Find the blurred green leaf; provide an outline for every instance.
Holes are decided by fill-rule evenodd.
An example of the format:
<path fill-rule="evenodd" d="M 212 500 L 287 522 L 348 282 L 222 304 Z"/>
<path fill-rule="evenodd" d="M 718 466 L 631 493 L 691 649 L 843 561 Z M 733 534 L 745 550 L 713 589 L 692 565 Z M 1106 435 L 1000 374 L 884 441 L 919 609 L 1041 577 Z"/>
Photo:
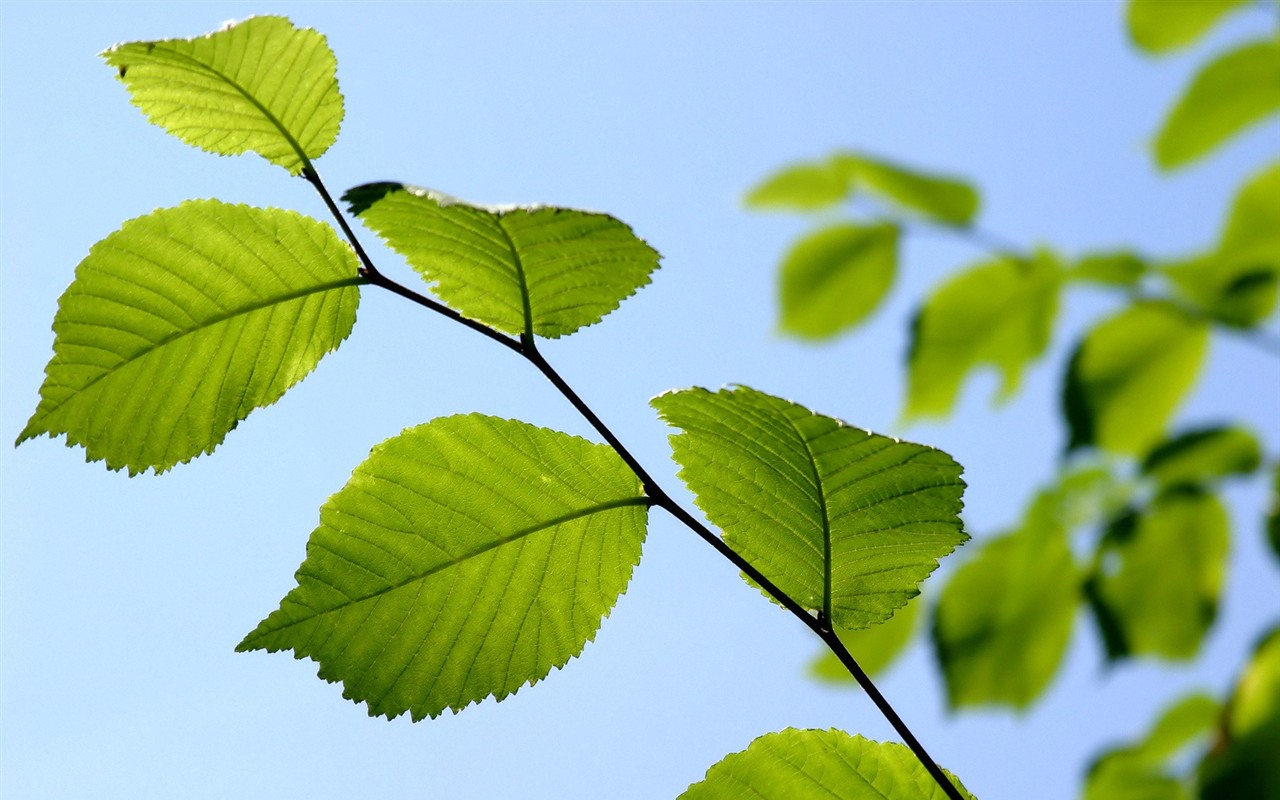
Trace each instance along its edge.
<path fill-rule="evenodd" d="M 1280 697 L 1280 628 L 1273 628 L 1262 640 L 1240 678 L 1229 702 L 1224 736 L 1206 756 L 1200 766 L 1201 800 L 1238 800 L 1242 798 L 1280 798 Z"/>
<path fill-rule="evenodd" d="M 1095 326 L 1078 346 L 1070 363 L 1064 390 L 1064 412 L 1070 426 L 1070 448 L 1093 445 L 1114 453 L 1133 456 L 1146 450 L 1163 435 L 1166 423 L 1196 380 L 1209 343 L 1209 326 L 1165 301 L 1138 302 Z"/>
<path fill-rule="evenodd" d="M 668 392 L 650 401 L 665 421 L 683 431 L 670 437 L 680 475 L 711 522 L 723 531 L 726 542 L 803 607 L 825 616 L 837 630 L 857 629 L 883 622 L 919 592 L 916 586 L 937 567 L 937 561 L 966 540 L 959 517 L 963 487 L 959 465 L 941 451 L 860 430 L 787 401 L 743 387 L 713 393 L 701 388 Z"/>
<path fill-rule="evenodd" d="M 19 443 L 43 434 L 66 435 L 68 444 L 85 446 L 87 460 L 105 460 L 108 469 L 161 472 L 214 449 L 252 410 L 273 404 L 346 339 L 355 323 L 360 280 L 355 255 L 330 226 L 293 212 L 200 200 L 137 217 L 92 247 L 60 301 L 54 324 L 54 354 L 47 366 L 39 406 L 18 438 Z"/>
<path fill-rule="evenodd" d="M 1247 43 L 1220 56 L 1204 66 L 1169 113 L 1154 142 L 1154 154 L 1158 166 L 1165 170 L 1181 167 L 1206 155 L 1244 129 L 1280 109 L 1280 40 L 1269 39 Z"/>
<path fill-rule="evenodd" d="M 375 447 L 344 487 L 321 507 L 321 525 L 312 533 L 296 586 L 236 650 L 289 650 L 320 663 L 319 677 L 344 683 L 344 697 L 368 704 L 370 714 L 393 718 L 408 711 L 415 721 L 494 696 L 499 701 L 579 655 L 626 587 L 640 557 L 648 506 L 638 480 L 612 448 L 520 422 L 472 414 L 443 418 L 407 430 Z"/>
<path fill-rule="evenodd" d="M 943 417 L 952 409 L 965 379 L 975 368 L 989 364 L 1003 375 L 998 400 L 1005 400 L 1017 389 L 1024 366 L 1042 354 L 1047 346 L 1056 314 L 1062 269 L 1054 257 L 1044 251 L 1025 261 L 998 259 L 982 263 L 948 279 L 933 290 L 916 316 L 908 358 L 908 390 L 904 417 Z"/>
<path fill-rule="evenodd" d="M 780 274 L 781 329 L 799 337 L 815 339 L 827 338 L 858 324 L 875 311 L 893 284 L 896 273 L 899 229 L 895 224 L 884 223 L 865 226 L 852 223 L 841 223 L 814 232 L 797 241 L 782 263 Z"/>
<path fill-rule="evenodd" d="M 1190 45 L 1203 35 L 1222 17 L 1232 10 L 1245 4 L 1248 0 L 1129 0 L 1126 11 L 1126 20 L 1130 38 L 1136 46 L 1150 53 L 1161 54 Z"/>
<path fill-rule="evenodd" d="M 1164 485 L 1189 484 L 1200 484 L 1231 475 L 1245 475 L 1257 470 L 1261 462 L 1261 448 L 1255 436 L 1244 428 L 1223 426 L 1185 432 L 1163 442 L 1151 450 L 1144 459 L 1141 466 L 1142 471 Z"/>
<path fill-rule="evenodd" d="M 808 162 L 789 165 L 770 175 L 750 190 L 744 199 L 747 207 L 759 210 L 811 211 L 838 204 L 847 198 L 851 189 L 848 174 L 829 159 L 823 162 Z"/>
<path fill-rule="evenodd" d="M 1074 281 L 1082 281 L 1120 287 L 1131 287 L 1137 285 L 1147 272 L 1146 262 L 1137 254 L 1127 251 L 1087 253 L 1071 265 L 1065 275 L 1067 279 Z"/>
<path fill-rule="evenodd" d="M 863 154 L 846 152 L 833 156 L 833 163 L 847 174 L 857 190 L 867 190 L 906 209 L 949 225 L 962 226 L 970 223 L 979 210 L 979 194 L 970 184 L 956 177 L 928 174 Z"/>
<path fill-rule="evenodd" d="M 744 751 L 730 754 L 709 769 L 704 780 L 690 786 L 678 800 L 738 800 L 749 797 L 755 800 L 880 800 L 903 798 L 915 800 L 941 800 L 947 796 L 907 746 L 896 743 L 880 743 L 837 730 L 799 730 L 791 728 L 759 737 Z M 974 798 L 954 776 L 949 776 L 964 798 Z"/>
<path fill-rule="evenodd" d="M 343 115 L 343 102 L 336 79 L 336 60 L 323 35 L 311 29 L 298 29 L 282 16 L 258 16 L 225 26 L 216 32 L 193 38 L 119 44 L 101 54 L 129 89 L 134 102 L 152 122 L 187 143 L 218 155 L 233 155 L 251 151 L 297 175 L 312 160 L 323 154 L 336 140 Z"/>
<path fill-rule="evenodd" d="M 989 704 L 1025 708 L 1044 691 L 1058 668 L 1069 643 L 1079 600 L 1080 575 L 1069 547 L 1067 531 L 1059 517 L 1060 503 L 1052 491 L 1039 494 L 1018 531 L 984 542 L 974 557 L 962 565 L 943 589 L 934 617 L 933 639 L 946 684 L 949 704 L 954 708 Z"/>
<path fill-rule="evenodd" d="M 1128 655 L 1186 659 L 1196 655 L 1205 634 L 1215 620 L 1229 546 L 1229 523 L 1225 509 L 1217 498 L 1196 488 L 1184 487 L 1159 494 L 1136 519 L 1136 524 L 1125 537 L 1109 536 L 1100 544 L 1096 595 L 1118 626 L 1124 648 L 1112 653 L 1113 658 Z"/>
<path fill-rule="evenodd" d="M 1274 469 L 1271 490 L 1271 494 L 1267 516 L 1266 525 L 1267 537 L 1273 553 L 1280 558 L 1280 463 L 1277 463 Z"/>
<path fill-rule="evenodd" d="M 1084 789 L 1084 800 L 1180 800 L 1189 796 L 1184 781 L 1170 772 L 1169 760 L 1196 739 L 1211 733 L 1219 713 L 1218 703 L 1207 695 L 1196 693 L 1180 699 L 1164 711 L 1144 740 L 1110 750 L 1095 760 L 1088 773 Z"/>
<path fill-rule="evenodd" d="M 925 602 L 917 597 L 895 612 L 889 620 L 867 628 L 839 633 L 840 638 L 859 665 L 868 675 L 874 677 L 889 667 L 906 647 L 913 637 Z M 857 686 L 856 681 L 836 656 L 829 649 L 825 649 L 809 664 L 810 675 L 823 682 Z"/>
<path fill-rule="evenodd" d="M 365 184 L 347 191 L 342 198 L 356 215 L 408 261 L 442 300 L 464 315 L 508 334 L 533 334 L 554 339 L 599 321 L 650 280 L 650 275 L 658 266 L 659 254 L 634 234 L 630 227 L 609 215 L 547 206 L 476 206 L 437 192 L 396 183 Z"/>

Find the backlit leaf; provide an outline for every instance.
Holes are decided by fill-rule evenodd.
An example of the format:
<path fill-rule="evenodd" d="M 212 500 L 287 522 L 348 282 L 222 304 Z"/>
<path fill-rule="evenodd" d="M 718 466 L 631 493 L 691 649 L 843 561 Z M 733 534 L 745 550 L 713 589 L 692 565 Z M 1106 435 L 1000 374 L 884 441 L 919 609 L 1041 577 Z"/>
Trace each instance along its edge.
<path fill-rule="evenodd" d="M 838 633 L 842 641 L 864 671 L 870 676 L 874 677 L 889 667 L 907 646 L 914 636 L 924 603 L 918 596 L 895 612 L 889 620 L 868 628 Z M 857 686 L 856 681 L 830 649 L 825 649 L 810 663 L 809 671 L 812 676 L 824 682 Z"/>
<path fill-rule="evenodd" d="M 1071 361 L 1064 390 L 1065 413 L 1071 428 L 1070 448 L 1093 445 L 1117 454 L 1140 454 L 1162 437 L 1167 422 L 1196 380 L 1209 343 L 1209 326 L 1167 302 L 1138 302 L 1095 326 L 1083 339 Z"/>
<path fill-rule="evenodd" d="M 1154 142 L 1154 152 L 1157 165 L 1166 170 L 1183 166 L 1206 155 L 1238 133 L 1280 109 L 1280 39 L 1251 42 L 1225 53 L 1203 67 L 1168 115 Z"/>
<path fill-rule="evenodd" d="M 791 403 L 742 386 L 713 393 L 702 388 L 669 392 L 650 401 L 665 421 L 684 432 L 670 436 L 680 475 L 711 522 L 723 531 L 726 542 L 801 605 L 825 615 L 837 629 L 855 629 L 882 622 L 919 592 L 916 586 L 936 568 L 938 560 L 966 540 L 958 516 L 963 488 L 959 465 L 941 451 L 859 430 Z"/>
<path fill-rule="evenodd" d="M 941 800 L 947 795 L 908 748 L 898 743 L 880 743 L 837 730 L 808 730 L 786 729 L 757 738 L 746 750 L 729 755 L 708 770 L 705 779 L 689 787 L 678 800 L 738 800 L 743 797 L 758 800 L 885 800 L 889 798 L 912 798 L 916 800 Z M 954 776 L 949 776 L 963 798 L 974 798 Z"/>
<path fill-rule="evenodd" d="M 849 176 L 831 161 L 815 163 L 811 162 L 792 164 L 775 172 L 751 189 L 745 197 L 747 207 L 761 210 L 811 211 L 834 205 L 846 199 L 850 190 Z"/>
<path fill-rule="evenodd" d="M 1217 497 L 1189 487 L 1163 492 L 1137 517 L 1136 524 L 1122 537 L 1110 536 L 1102 543 L 1100 554 L 1101 574 L 1096 577 L 1098 598 L 1123 635 L 1123 650 L 1111 653 L 1113 657 L 1129 654 L 1155 656 L 1170 659 L 1186 659 L 1195 655 L 1204 636 L 1215 619 L 1228 552 L 1229 525 L 1225 510 Z"/>
<path fill-rule="evenodd" d="M 54 355 L 47 367 L 39 405 L 17 442 L 45 434 L 66 435 L 68 444 L 85 446 L 88 460 L 105 460 L 108 468 L 160 472 L 212 449 L 254 409 L 274 403 L 348 336 L 354 323 L 359 298 L 356 256 L 329 226 L 296 213 L 203 200 L 189 202 L 128 221 L 120 229 L 92 247 L 62 298 L 54 322 Z"/>
<path fill-rule="evenodd" d="M 1266 535 L 1272 551 L 1280 559 L 1280 463 L 1277 463 L 1273 471 L 1269 505 L 1266 522 Z"/>
<path fill-rule="evenodd" d="M 621 221 L 604 214 L 543 206 L 476 206 L 436 192 L 396 183 L 373 183 L 350 189 L 343 198 L 355 213 L 430 283 L 437 296 L 464 315 L 509 334 L 533 334 L 554 339 L 599 321 L 649 280 L 660 256 Z"/>
<path fill-rule="evenodd" d="M 970 223 L 979 209 L 979 194 L 970 184 L 958 178 L 924 173 L 887 161 L 856 153 L 841 153 L 832 160 L 849 174 L 857 190 L 867 190 L 906 209 L 947 224 L 961 226 Z"/>
<path fill-rule="evenodd" d="M 1044 252 L 1028 260 L 993 259 L 953 276 L 935 288 L 918 313 L 913 329 L 909 355 L 906 417 L 941 417 L 950 412 L 968 375 L 979 366 L 991 366 L 1000 372 L 1003 381 L 997 398 L 1006 399 L 1017 389 L 1024 366 L 1042 354 L 1048 344 L 1056 314 L 1062 270 L 1056 259 Z"/>
<path fill-rule="evenodd" d="M 1129 0 L 1126 11 L 1126 19 L 1130 37 L 1135 45 L 1151 53 L 1165 53 L 1192 44 L 1205 33 L 1222 17 L 1233 9 L 1245 4 L 1248 0 Z"/>
<path fill-rule="evenodd" d="M 1147 266 L 1144 260 L 1134 253 L 1126 251 L 1090 253 L 1082 257 L 1072 264 L 1064 277 L 1074 281 L 1084 281 L 1113 286 L 1127 287 L 1136 285 L 1146 273 Z"/>
<path fill-rule="evenodd" d="M 648 504 L 635 477 L 611 448 L 520 422 L 472 415 L 443 418 L 409 429 L 375 447 L 344 488 L 326 502 L 297 576 L 298 584 L 237 650 L 287 650 L 319 662 L 321 678 L 344 683 L 344 697 L 368 704 L 370 715 L 396 716 L 409 711 L 414 720 L 461 708 L 490 696 L 500 700 L 580 654 L 627 585 L 641 552 Z"/>
<path fill-rule="evenodd" d="M 1164 711 L 1144 740 L 1109 750 L 1095 760 L 1086 778 L 1084 800 L 1190 800 L 1184 782 L 1171 772 L 1169 760 L 1191 742 L 1211 732 L 1219 714 L 1219 704 L 1207 695 L 1196 693 L 1180 699 Z"/>
<path fill-rule="evenodd" d="M 788 333 L 805 338 L 818 339 L 829 337 L 860 323 L 875 311 L 893 284 L 896 272 L 899 229 L 895 224 L 884 223 L 865 226 L 853 223 L 842 223 L 825 228 L 801 238 L 784 259 L 780 273 L 781 329 Z"/>
<path fill-rule="evenodd" d="M 187 143 L 213 153 L 229 156 L 253 151 L 295 175 L 335 143 L 343 113 L 343 102 L 336 80 L 336 60 L 323 35 L 311 29 L 297 29 L 284 17 L 261 16 L 234 23 L 212 33 L 192 38 L 119 44 L 101 54 L 129 89 L 134 102 L 152 122 Z"/>
<path fill-rule="evenodd" d="M 943 589 L 934 617 L 933 638 L 951 706 L 1002 705 L 1020 709 L 1026 707 L 1044 691 L 1059 667 L 1070 640 L 1080 595 L 1080 575 L 1069 547 L 1068 532 L 1060 519 L 1058 498 L 1051 492 L 1040 493 L 1019 530 L 985 542 L 974 556 L 958 569 Z"/>
<path fill-rule="evenodd" d="M 1236 427 L 1216 427 L 1185 432 L 1158 445 L 1147 455 L 1142 464 L 1142 471 L 1165 485 L 1204 483 L 1228 476 L 1248 474 L 1256 470 L 1261 463 L 1261 449 L 1256 437 L 1247 430 Z"/>
<path fill-rule="evenodd" d="M 1239 679 L 1228 703 L 1224 736 L 1209 752 L 1200 766 L 1201 800 L 1237 800 L 1241 798 L 1272 798 L 1280 796 L 1280 759 L 1275 758 L 1280 749 L 1280 628 L 1273 628 L 1262 640 Z"/>

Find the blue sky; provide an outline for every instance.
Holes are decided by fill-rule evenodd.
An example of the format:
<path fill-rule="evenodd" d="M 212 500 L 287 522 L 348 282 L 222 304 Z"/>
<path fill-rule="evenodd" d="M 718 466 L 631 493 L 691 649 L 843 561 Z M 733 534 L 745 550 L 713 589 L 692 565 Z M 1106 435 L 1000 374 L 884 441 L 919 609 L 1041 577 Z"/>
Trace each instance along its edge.
<path fill-rule="evenodd" d="M 903 274 L 889 302 L 866 327 L 827 346 L 799 345 L 776 334 L 775 273 L 779 253 L 809 222 L 744 212 L 741 192 L 777 165 L 847 146 L 970 177 L 983 189 L 982 226 L 1026 247 L 1045 242 L 1068 254 L 1121 244 L 1169 257 L 1211 244 L 1238 183 L 1280 149 L 1274 121 L 1173 177 L 1155 172 L 1144 146 L 1177 91 L 1207 52 L 1275 25 L 1256 9 L 1227 22 L 1197 49 L 1157 62 L 1139 57 L 1124 40 L 1121 5 L 1107 2 L 729 3 L 1 3 L 0 27 L 0 431 L 11 441 L 35 407 L 57 299 L 90 246 L 130 218 L 198 196 L 325 214 L 309 187 L 253 155 L 225 160 L 190 148 L 146 123 L 96 54 L 116 41 L 197 35 L 251 14 L 278 13 L 325 33 L 337 55 L 347 113 L 337 145 L 316 164 L 332 191 L 382 178 L 417 183 L 480 202 L 542 202 L 607 211 L 626 221 L 665 256 L 654 282 L 603 322 L 543 352 L 662 482 L 677 491 L 666 435 L 646 401 L 667 388 L 745 383 L 858 425 L 943 447 L 966 466 L 968 528 L 980 538 L 1014 522 L 1036 485 L 1050 479 L 1063 436 L 1054 402 L 1068 337 L 1031 373 L 1014 403 L 993 409 L 991 375 L 970 382 L 957 415 L 944 424 L 897 428 L 907 317 L 929 285 L 982 253 L 939 234 L 908 238 Z M 369 718 L 305 662 L 232 648 L 290 589 L 318 508 L 378 441 L 433 417 L 476 410 L 589 436 L 591 431 L 531 368 L 482 338 L 393 297 L 366 292 L 353 338 L 279 404 L 251 415 L 217 452 L 159 477 L 125 478 L 46 438 L 0 453 L 0 795 L 15 798 L 144 797 L 674 797 L 723 755 L 781 727 L 836 727 L 884 740 L 892 735 L 865 697 L 811 683 L 803 670 L 818 646 L 699 540 L 657 512 L 633 584 L 582 657 L 514 697 L 422 724 Z M 1276 616 L 1280 577 L 1244 510 L 1261 506 L 1259 486 L 1231 491 L 1237 535 L 1222 617 L 1197 664 L 1104 666 L 1088 620 L 1080 618 L 1072 651 L 1052 689 L 1029 713 L 945 713 L 933 658 L 919 641 L 880 686 L 933 754 L 982 798 L 1073 798 L 1086 760 L 1106 744 L 1138 734 L 1165 700 L 1190 687 L 1224 690 L 1258 631 Z M 1280 361 L 1219 335 L 1210 369 L 1179 417 L 1187 423 L 1247 419 L 1275 454 L 1280 448 Z M 1064 308 L 1063 331 L 1077 331 L 1113 306 L 1103 295 L 1075 294 Z M 408 283 L 415 279 L 394 256 L 374 246 L 374 259 Z"/>

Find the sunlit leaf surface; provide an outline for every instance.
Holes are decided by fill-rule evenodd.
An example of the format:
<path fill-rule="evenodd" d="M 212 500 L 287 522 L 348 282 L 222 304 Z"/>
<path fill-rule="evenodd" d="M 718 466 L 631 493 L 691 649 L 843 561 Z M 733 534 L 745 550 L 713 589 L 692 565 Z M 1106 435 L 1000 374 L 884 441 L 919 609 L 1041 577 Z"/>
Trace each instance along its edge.
<path fill-rule="evenodd" d="M 835 164 L 847 171 L 857 189 L 871 192 L 903 208 L 947 224 L 965 225 L 972 221 L 979 208 L 978 192 L 968 182 L 953 177 L 930 174 L 863 154 L 841 153 L 834 158 Z"/>
<path fill-rule="evenodd" d="M 832 336 L 860 323 L 876 310 L 892 286 L 896 273 L 899 229 L 895 224 L 885 223 L 866 226 L 853 223 L 841 223 L 815 231 L 797 241 L 783 261 L 780 273 L 779 295 L 781 310 L 780 327 L 787 333 L 806 338 L 819 339 Z"/>
<path fill-rule="evenodd" d="M 1164 485 L 1199 484 L 1213 481 L 1227 476 L 1248 474 L 1256 470 L 1261 462 L 1261 449 L 1256 437 L 1247 430 L 1237 427 L 1214 427 L 1185 432 L 1156 446 L 1141 463 L 1143 472 L 1155 478 Z"/>
<path fill-rule="evenodd" d="M 914 637 L 925 602 L 917 597 L 895 612 L 889 620 L 870 627 L 846 632 L 840 632 L 840 638 L 859 665 L 868 675 L 874 677 L 885 670 L 893 663 Z M 812 676 L 824 682 L 857 686 L 855 679 L 831 650 L 825 649 L 810 663 L 809 671 Z"/>
<path fill-rule="evenodd" d="M 759 210 L 811 211 L 834 205 L 846 199 L 851 187 L 847 173 L 829 160 L 825 162 L 792 164 L 773 173 L 747 192 L 745 202 L 748 207 Z"/>
<path fill-rule="evenodd" d="M 1135 45 L 1151 53 L 1165 53 L 1191 44 L 1203 35 L 1222 17 L 1233 9 L 1246 4 L 1248 0 L 1129 0 L 1126 11 L 1126 20 L 1130 36 Z"/>

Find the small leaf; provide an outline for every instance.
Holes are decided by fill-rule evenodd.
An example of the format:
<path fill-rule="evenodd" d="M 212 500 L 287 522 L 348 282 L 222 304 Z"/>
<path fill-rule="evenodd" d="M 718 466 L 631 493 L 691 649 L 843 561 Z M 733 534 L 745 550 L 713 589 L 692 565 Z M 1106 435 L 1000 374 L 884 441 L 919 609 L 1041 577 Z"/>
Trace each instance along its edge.
<path fill-rule="evenodd" d="M 947 795 L 908 748 L 898 743 L 880 743 L 837 730 L 801 730 L 789 729 L 756 738 L 746 750 L 729 755 L 708 770 L 705 779 L 689 787 L 678 800 L 736 800 L 747 797 L 763 800 L 883 800 L 887 798 L 912 798 L 916 800 L 941 800 Z M 974 798 L 954 776 L 949 776 L 964 798 Z"/>
<path fill-rule="evenodd" d="M 1048 345 L 1057 308 L 1062 267 L 1049 253 L 1040 253 L 1026 261 L 999 259 L 982 263 L 954 276 L 935 288 L 916 316 L 909 353 L 906 417 L 941 417 L 950 412 L 969 373 L 984 364 L 994 367 L 1003 375 L 998 400 L 1007 399 L 1017 389 L 1024 365 L 1040 356 Z"/>
<path fill-rule="evenodd" d="M 1192 318 L 1169 302 L 1138 302 L 1095 326 L 1080 343 L 1069 365 L 1064 394 L 1065 413 L 1071 428 L 1069 448 L 1094 445 L 1113 453 L 1129 455 L 1144 452 L 1162 436 L 1166 423 L 1196 380 L 1209 343 L 1208 324 Z"/>
<path fill-rule="evenodd" d="M 1267 538 L 1273 553 L 1280 559 L 1280 463 L 1277 463 L 1273 471 L 1269 507 L 1267 514 L 1266 525 Z"/>
<path fill-rule="evenodd" d="M 974 557 L 960 567 L 943 590 L 934 617 L 933 638 L 946 683 L 949 703 L 954 708 L 978 705 L 1004 705 L 1024 709 L 1043 692 L 1058 669 L 1070 640 L 1079 599 L 1080 576 L 1069 546 L 1067 531 L 1058 517 L 1059 501 L 1052 491 L 1039 494 L 1019 531 L 984 542 Z"/>
<path fill-rule="evenodd" d="M 701 388 L 669 392 L 650 401 L 663 419 L 684 432 L 670 436 L 681 478 L 695 494 L 697 504 L 724 533 L 725 541 L 799 604 L 823 615 L 843 631 L 883 622 L 918 592 L 917 585 L 937 567 L 937 561 L 966 540 L 958 516 L 963 488 L 959 466 L 943 452 L 856 429 L 792 403 L 743 387 L 713 393 Z"/>
<path fill-rule="evenodd" d="M 1181 484 L 1201 484 L 1232 475 L 1247 475 L 1257 470 L 1261 462 L 1261 449 L 1256 437 L 1247 430 L 1236 427 L 1216 427 L 1185 432 L 1156 446 L 1141 463 L 1142 471 L 1166 486 Z"/>
<path fill-rule="evenodd" d="M 311 29 L 298 29 L 282 16 L 253 17 L 196 38 L 118 44 L 101 54 L 130 90 L 133 101 L 152 122 L 188 144 L 222 156 L 253 151 L 296 176 L 335 142 L 343 115 L 343 102 L 336 80 L 336 60 L 323 35 Z"/>
<path fill-rule="evenodd" d="M 440 298 L 462 314 L 506 333 L 559 337 L 599 321 L 635 291 L 648 284 L 660 255 L 634 234 L 629 226 L 608 215 L 546 206 L 475 206 L 436 192 L 396 183 L 373 183 L 350 189 L 343 198 L 357 215 L 420 273 Z"/>
<path fill-rule="evenodd" d="M 839 633 L 840 638 L 863 670 L 870 676 L 875 677 L 889 667 L 907 646 L 914 636 L 924 602 L 917 597 L 898 610 L 889 620 L 868 628 Z M 809 674 L 822 682 L 857 686 L 856 681 L 831 650 L 825 649 L 809 664 Z"/>
<path fill-rule="evenodd" d="M 1228 703 L 1223 736 L 1208 753 L 1200 766 L 1201 800 L 1237 800 L 1241 798 L 1274 798 L 1280 795 L 1280 759 L 1275 758 L 1280 749 L 1280 628 L 1274 628 L 1265 635 L 1239 679 Z"/>
<path fill-rule="evenodd" d="M 1124 638 L 1125 650 L 1117 654 L 1148 655 L 1171 659 L 1193 658 L 1215 617 L 1228 551 L 1229 525 L 1225 510 L 1218 498 L 1197 489 L 1183 488 L 1159 494 L 1138 517 L 1131 534 L 1122 540 L 1110 536 L 1100 545 L 1101 574 L 1096 578 L 1099 599 L 1114 618 Z"/>
<path fill-rule="evenodd" d="M 819 230 L 800 239 L 784 259 L 780 274 L 781 327 L 785 332 L 805 338 L 820 339 L 832 336 L 860 323 L 874 312 L 891 288 L 896 274 L 899 230 L 895 224 L 883 223 L 866 226 L 850 223 L 842 223 Z"/>
<path fill-rule="evenodd" d="M 320 663 L 319 677 L 344 683 L 344 697 L 368 704 L 370 715 L 393 717 L 408 711 L 415 721 L 492 696 L 500 700 L 579 655 L 624 590 L 640 557 L 648 503 L 636 478 L 611 448 L 520 422 L 472 415 L 443 418 L 407 430 L 375 447 L 344 488 L 326 502 L 297 576 L 298 585 L 237 649 L 291 650 Z"/>
<path fill-rule="evenodd" d="M 849 174 L 856 188 L 869 191 L 904 208 L 949 225 L 964 226 L 971 222 L 980 207 L 978 192 L 967 182 L 951 176 L 931 175 L 862 154 L 842 153 L 833 158 L 833 162 Z"/>
<path fill-rule="evenodd" d="M 1189 743 L 1211 732 L 1219 713 L 1218 703 L 1207 695 L 1196 693 L 1179 700 L 1164 711 L 1144 740 L 1109 750 L 1095 760 L 1085 781 L 1084 800 L 1189 800 L 1189 796 L 1181 781 L 1171 774 L 1168 761 Z"/>
<path fill-rule="evenodd" d="M 75 280 L 61 298 L 53 326 L 56 336 L 38 407 L 17 442 L 45 434 L 67 436 L 67 444 L 85 446 L 88 460 L 104 460 L 111 470 L 127 467 L 132 475 L 152 467 L 158 473 L 215 448 L 253 409 L 272 404 L 350 334 L 359 300 L 356 256 L 328 225 L 295 213 L 203 200 L 190 202 L 128 221 L 119 230 L 96 244 L 77 268 Z"/>
<path fill-rule="evenodd" d="M 1129 0 L 1126 11 L 1126 20 L 1130 37 L 1135 45 L 1149 53 L 1162 54 L 1190 45 L 1202 36 L 1221 18 L 1235 8 L 1244 5 L 1247 0 Z"/>
<path fill-rule="evenodd" d="M 744 199 L 747 207 L 759 210 L 812 211 L 838 204 L 845 200 L 850 192 L 849 178 L 844 171 L 829 161 L 817 163 L 811 162 L 792 164 L 770 175 L 750 190 Z"/>
<path fill-rule="evenodd" d="M 1155 160 L 1161 169 L 1168 170 L 1183 166 L 1204 156 L 1246 128 L 1280 109 L 1280 40 L 1260 40 L 1243 45 L 1220 56 L 1202 68 L 1168 115 L 1154 143 Z"/>
<path fill-rule="evenodd" d="M 1137 285 L 1147 272 L 1146 262 L 1137 254 L 1127 251 L 1088 253 L 1072 264 L 1065 277 L 1074 281 L 1082 281 L 1112 286 L 1129 287 Z"/>

